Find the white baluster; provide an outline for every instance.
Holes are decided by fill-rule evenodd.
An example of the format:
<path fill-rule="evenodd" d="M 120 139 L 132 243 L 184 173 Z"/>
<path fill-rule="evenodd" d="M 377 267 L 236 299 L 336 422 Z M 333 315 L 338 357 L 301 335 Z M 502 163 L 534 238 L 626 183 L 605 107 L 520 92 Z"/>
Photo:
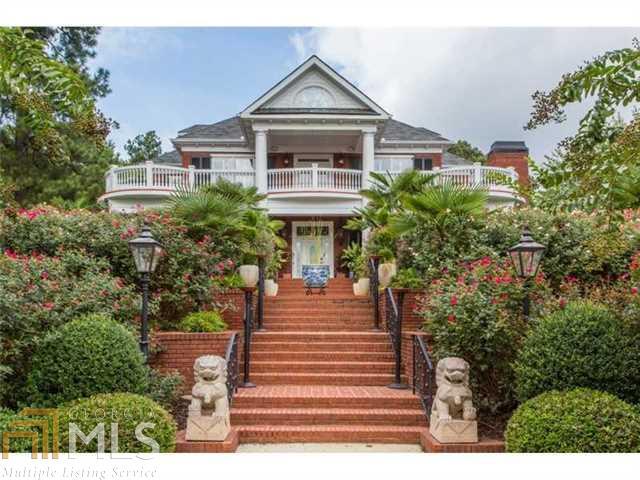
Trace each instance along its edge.
<path fill-rule="evenodd" d="M 188 189 L 195 189 L 195 166 L 193 165 L 189 165 L 188 170 L 188 186 L 187 184 Z"/>

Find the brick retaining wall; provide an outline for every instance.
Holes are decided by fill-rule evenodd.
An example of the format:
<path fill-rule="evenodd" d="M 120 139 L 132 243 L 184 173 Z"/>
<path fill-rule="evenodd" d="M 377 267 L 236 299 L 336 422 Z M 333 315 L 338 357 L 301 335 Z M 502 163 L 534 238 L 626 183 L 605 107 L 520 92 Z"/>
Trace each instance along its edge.
<path fill-rule="evenodd" d="M 233 331 L 216 333 L 157 332 L 155 339 L 160 348 L 160 352 L 151 358 L 151 366 L 162 372 L 173 371 L 177 370 L 185 379 L 184 393 L 189 393 L 193 385 L 193 366 L 196 358 L 203 355 L 214 355 L 225 356 L 227 345 Z M 239 340 L 239 361 L 242 354 L 242 336 Z"/>

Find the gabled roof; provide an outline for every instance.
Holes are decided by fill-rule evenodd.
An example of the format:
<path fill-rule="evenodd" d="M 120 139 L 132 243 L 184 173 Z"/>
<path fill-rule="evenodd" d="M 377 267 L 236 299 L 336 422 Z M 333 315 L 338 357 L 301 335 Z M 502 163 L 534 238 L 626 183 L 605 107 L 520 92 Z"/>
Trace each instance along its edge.
<path fill-rule="evenodd" d="M 240 114 L 241 119 L 255 115 L 278 114 L 332 114 L 355 115 L 371 115 L 382 119 L 391 118 L 388 113 L 359 89 L 317 56 L 313 55 L 243 110 Z M 340 108 L 340 106 L 329 108 L 300 107 L 294 108 L 275 108 L 268 105 L 269 101 L 273 99 L 296 81 L 314 69 L 324 75 L 343 92 L 354 98 L 361 105 L 356 108 Z"/>
<path fill-rule="evenodd" d="M 234 116 L 218 122 L 210 124 L 197 124 L 179 131 L 177 139 L 202 138 L 211 138 L 231 140 L 244 140 L 244 134 L 239 116 Z"/>
<path fill-rule="evenodd" d="M 426 142 L 449 142 L 449 140 L 437 133 L 422 127 L 415 127 L 402 122 L 391 119 L 389 119 L 385 124 L 381 137 L 384 141 L 389 143 L 398 142 Z"/>

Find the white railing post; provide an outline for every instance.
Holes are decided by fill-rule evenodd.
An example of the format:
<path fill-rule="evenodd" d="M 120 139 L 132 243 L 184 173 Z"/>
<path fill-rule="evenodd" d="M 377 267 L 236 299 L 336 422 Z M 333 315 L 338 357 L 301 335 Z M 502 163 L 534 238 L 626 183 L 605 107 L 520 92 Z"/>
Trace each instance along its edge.
<path fill-rule="evenodd" d="M 440 167 L 436 166 L 437 167 L 433 167 L 432 172 L 436 175 L 435 180 L 435 184 L 438 185 L 443 183 L 443 180 L 441 175 L 440 174 Z"/>
<path fill-rule="evenodd" d="M 312 188 L 314 189 L 318 189 L 318 164 L 313 162 L 312 167 Z"/>
<path fill-rule="evenodd" d="M 511 179 L 512 180 L 517 182 L 519 178 L 514 166 L 510 166 L 506 168 L 510 171 Z"/>
<path fill-rule="evenodd" d="M 153 187 L 153 161 L 145 161 L 145 165 L 146 185 L 148 187 Z"/>
<path fill-rule="evenodd" d="M 481 185 L 482 181 L 482 170 L 481 163 L 477 162 L 474 162 L 474 182 L 473 182 L 475 187 L 476 186 Z"/>
<path fill-rule="evenodd" d="M 191 191 L 195 189 L 195 166 L 193 165 L 189 165 L 188 170 L 188 187 Z"/>

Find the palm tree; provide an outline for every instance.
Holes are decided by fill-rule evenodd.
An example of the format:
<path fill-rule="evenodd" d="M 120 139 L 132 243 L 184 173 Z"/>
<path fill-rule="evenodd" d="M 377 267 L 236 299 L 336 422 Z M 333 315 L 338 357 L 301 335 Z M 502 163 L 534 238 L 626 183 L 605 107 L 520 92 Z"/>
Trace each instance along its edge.
<path fill-rule="evenodd" d="M 389 223 L 389 229 L 396 234 L 400 235 L 413 230 L 420 225 L 432 226 L 438 233 L 441 238 L 445 238 L 447 229 L 451 224 L 465 218 L 481 216 L 485 214 L 488 195 L 486 189 L 479 187 L 460 186 L 447 181 L 436 185 L 432 184 L 423 189 L 420 193 L 413 195 L 407 195 L 402 197 L 402 207 L 399 212 L 391 217 Z"/>
<path fill-rule="evenodd" d="M 205 235 L 215 236 L 216 238 L 237 236 L 243 229 L 243 215 L 248 211 L 254 211 L 259 209 L 258 203 L 265 197 L 258 194 L 255 187 L 244 187 L 221 178 L 214 184 L 206 185 L 196 189 L 180 188 L 169 198 L 169 210 L 174 217 L 182 221 L 187 227 L 192 235 L 198 239 Z"/>

